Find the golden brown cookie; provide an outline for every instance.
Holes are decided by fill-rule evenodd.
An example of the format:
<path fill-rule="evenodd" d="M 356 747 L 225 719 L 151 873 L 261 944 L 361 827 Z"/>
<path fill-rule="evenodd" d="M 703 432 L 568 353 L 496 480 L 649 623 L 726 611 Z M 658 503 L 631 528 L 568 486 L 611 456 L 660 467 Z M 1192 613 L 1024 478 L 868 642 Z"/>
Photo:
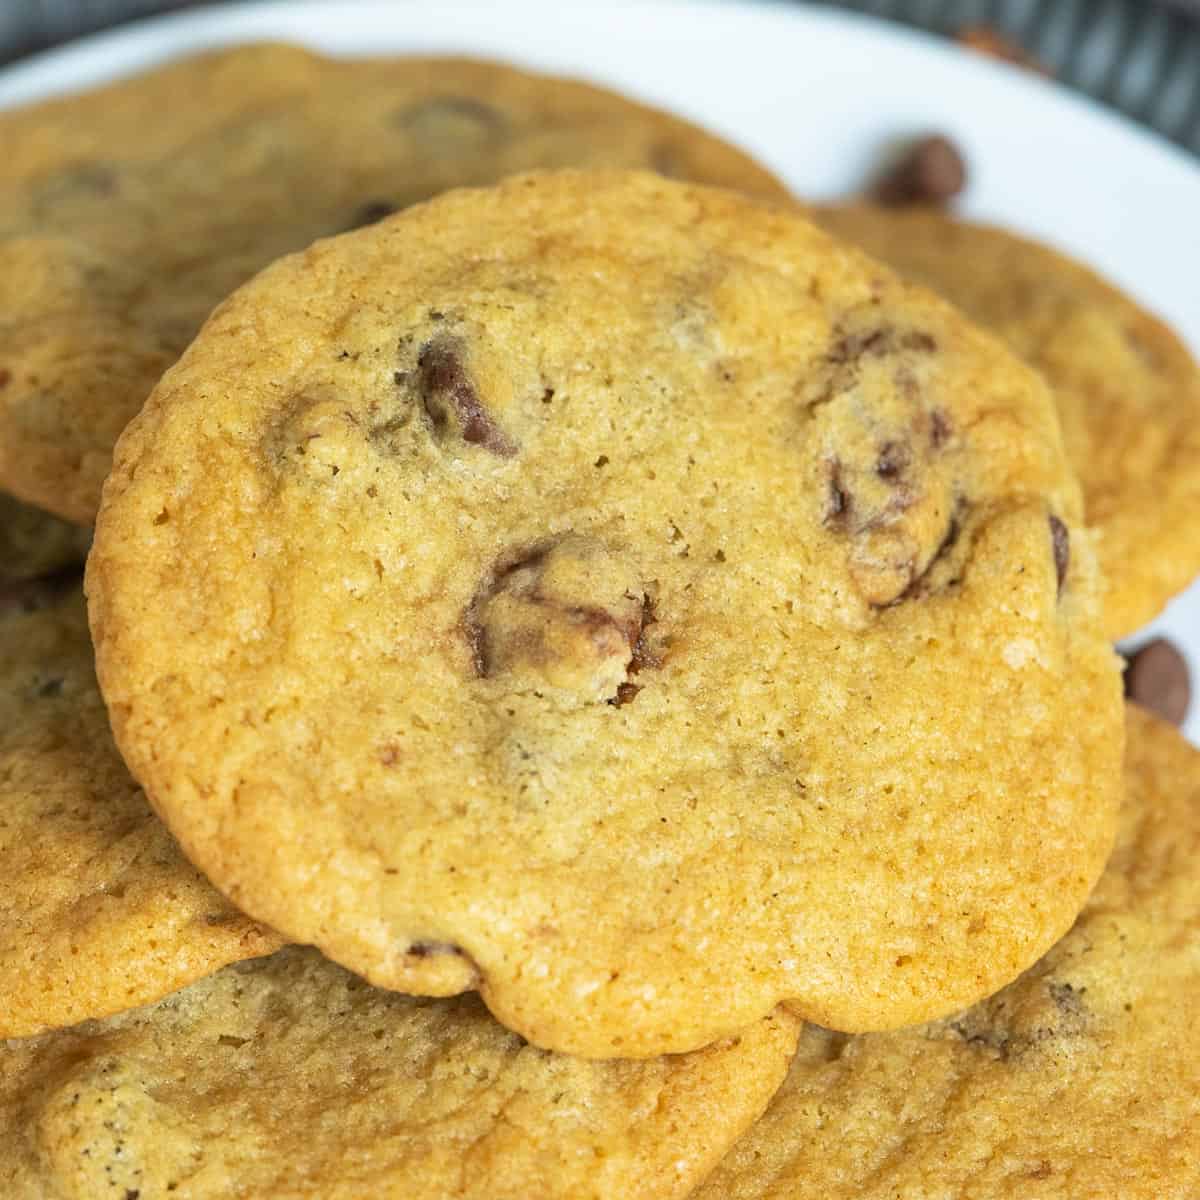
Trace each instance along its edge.
<path fill-rule="evenodd" d="M 743 152 L 679 119 L 584 83 L 525 73 L 497 63 L 453 59 L 331 60 L 288 46 L 259 45 L 211 52 L 83 94 L 0 115 L 0 485 L 79 524 L 92 523 L 115 438 L 218 300 L 275 257 L 455 186 L 493 182 L 515 171 L 564 165 L 639 167 L 786 200 L 784 186 Z"/>
<path fill-rule="evenodd" d="M 424 1001 L 374 989 L 310 951 L 291 947 L 263 960 L 228 968 L 148 1008 L 29 1040 L 0 1044 L 0 1191 L 7 1200 L 280 1200 L 319 1197 L 323 1200 L 608 1200 L 669 1200 L 687 1195 L 764 1106 L 784 1075 L 797 1038 L 797 1022 L 780 1011 L 733 1038 L 690 1055 L 639 1061 L 589 1061 L 541 1052 L 495 1023 L 476 996 Z"/>
<path fill-rule="evenodd" d="M 90 530 L 83 529 L 0 493 L 0 587 L 44 577 L 72 567 L 81 568 L 91 540 Z"/>
<path fill-rule="evenodd" d="M 145 1003 L 238 959 L 271 952 L 282 943 L 277 936 L 234 910 L 185 860 L 117 756 L 96 684 L 82 596 L 77 586 L 56 601 L 42 596 L 35 612 L 4 612 L 0 625 L 0 1037 L 23 1036 Z"/>
<path fill-rule="evenodd" d="M 997 995 L 957 1017 L 895 1034 L 846 1037 L 809 1027 L 786 1083 L 764 1117 L 725 1160 L 695 1200 L 881 1200 L 951 1196 L 965 1200 L 1187 1200 L 1200 1194 L 1200 794 L 1200 755 L 1171 727 L 1132 705 L 1128 710 L 1127 791 L 1115 853 L 1076 926 L 1035 967 Z"/>
<path fill-rule="evenodd" d="M 1067 453 L 1084 489 L 1086 519 L 1097 531 L 1097 551 L 1105 580 L 1104 617 L 1108 635 L 1116 641 L 1148 621 L 1200 572 L 1200 469 L 1200 368 L 1173 331 L 1087 267 L 1037 243 L 1001 230 L 963 222 L 933 211 L 876 209 L 858 205 L 817 209 L 819 223 L 953 301 L 1041 371 L 1055 392 Z"/>
<path fill-rule="evenodd" d="M 193 859 L 245 910 L 387 987 L 444 993 L 477 983 L 499 1019 L 541 1046 L 597 1056 L 687 1051 L 745 1026 L 787 998 L 802 1016 L 853 1029 L 900 1025 L 962 1007 L 1014 978 L 1070 926 L 1107 857 L 1115 816 L 1122 733 L 1118 666 L 1098 627 L 1093 559 L 1047 393 L 1039 378 L 947 306 L 781 209 L 646 174 L 566 172 L 520 177 L 492 190 L 460 191 L 276 264 L 224 304 L 123 437 L 107 487 L 87 576 L 102 685 L 125 758 Z"/>

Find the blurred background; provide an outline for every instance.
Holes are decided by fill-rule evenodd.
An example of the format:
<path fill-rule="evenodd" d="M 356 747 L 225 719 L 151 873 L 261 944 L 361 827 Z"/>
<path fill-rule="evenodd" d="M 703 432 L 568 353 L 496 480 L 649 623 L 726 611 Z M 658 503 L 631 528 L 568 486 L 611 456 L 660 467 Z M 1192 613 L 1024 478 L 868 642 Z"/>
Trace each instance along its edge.
<path fill-rule="evenodd" d="M 978 53 L 1009 59 L 1043 72 L 1122 111 L 1194 153 L 1200 154 L 1200 0 L 815 0 L 829 7 L 842 7 L 914 26 L 951 38 Z M 0 0 L 0 63 L 6 63 L 79 36 L 148 15 L 200 6 L 192 0 Z M 632 17 L 637 3 L 628 5 Z"/>

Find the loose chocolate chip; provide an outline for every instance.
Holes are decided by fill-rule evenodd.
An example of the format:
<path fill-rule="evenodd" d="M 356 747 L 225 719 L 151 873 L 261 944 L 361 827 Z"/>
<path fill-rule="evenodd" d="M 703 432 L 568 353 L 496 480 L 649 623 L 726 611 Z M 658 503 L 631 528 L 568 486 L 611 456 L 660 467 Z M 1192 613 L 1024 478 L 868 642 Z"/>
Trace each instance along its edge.
<path fill-rule="evenodd" d="M 374 224 L 382 220 L 398 211 L 397 206 L 389 202 L 377 200 L 362 205 L 355 213 L 350 223 L 346 227 L 347 231 Z"/>
<path fill-rule="evenodd" d="M 1028 69 L 1043 75 L 1050 75 L 1049 71 L 1020 44 L 993 27 L 982 25 L 961 28 L 954 34 L 954 40 L 963 48 L 993 59 Z"/>
<path fill-rule="evenodd" d="M 1190 703 L 1190 679 L 1187 661 L 1176 647 L 1166 639 L 1158 638 L 1144 645 L 1132 655 L 1125 670 L 1124 683 L 1126 696 L 1136 703 L 1156 713 L 1175 725 L 1181 725 L 1186 718 Z"/>
<path fill-rule="evenodd" d="M 870 194 L 877 203 L 891 206 L 926 205 L 942 204 L 959 194 L 965 186 L 967 175 L 965 162 L 959 150 L 944 136 L 934 135 L 922 138 L 909 147 L 904 156 L 874 184 Z"/>
<path fill-rule="evenodd" d="M 512 457 L 516 452 L 516 445 L 492 420 L 466 370 L 460 345 L 454 338 L 440 336 L 423 347 L 418 358 L 419 379 L 418 384 L 423 404 L 436 432 L 444 436 L 454 425 L 465 442 L 478 445 L 501 457 Z"/>
<path fill-rule="evenodd" d="M 1053 555 L 1057 578 L 1057 592 L 1061 594 L 1068 573 L 1070 558 L 1069 532 L 1065 524 L 1056 516 L 1051 514 L 1049 518 Z"/>

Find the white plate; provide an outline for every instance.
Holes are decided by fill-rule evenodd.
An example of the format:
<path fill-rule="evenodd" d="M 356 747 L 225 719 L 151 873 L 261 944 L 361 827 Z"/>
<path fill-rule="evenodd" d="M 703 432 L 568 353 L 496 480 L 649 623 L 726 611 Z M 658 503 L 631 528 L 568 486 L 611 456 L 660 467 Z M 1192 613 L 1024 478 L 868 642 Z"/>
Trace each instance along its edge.
<path fill-rule="evenodd" d="M 1200 163 L 1116 115 L 1035 76 L 962 52 L 943 42 L 862 17 L 796 5 L 646 3 L 601 5 L 327 2 L 247 4 L 176 14 L 96 37 L 0 72 L 0 107 L 95 83 L 202 46 L 265 38 L 289 38 L 336 54 L 452 50 L 500 57 L 528 66 L 589 77 L 690 117 L 747 146 L 805 196 L 833 196 L 857 188 L 886 142 L 918 132 L 943 130 L 965 148 L 972 168 L 966 212 L 1032 233 L 1091 262 L 1172 324 L 1200 353 Z M 1145 631 L 1166 634 L 1185 648 L 1200 689 L 1200 590 L 1197 584 Z M 1188 735 L 1200 745 L 1200 700 L 1187 724 Z"/>

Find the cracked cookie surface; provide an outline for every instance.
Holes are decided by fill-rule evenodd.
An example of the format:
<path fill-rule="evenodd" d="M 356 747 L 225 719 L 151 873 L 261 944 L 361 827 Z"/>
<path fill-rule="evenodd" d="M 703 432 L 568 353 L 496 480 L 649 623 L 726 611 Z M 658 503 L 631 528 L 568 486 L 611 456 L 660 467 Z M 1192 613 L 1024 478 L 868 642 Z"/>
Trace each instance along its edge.
<path fill-rule="evenodd" d="M 1016 352 L 1041 371 L 1054 392 L 1067 454 L 1083 486 L 1086 521 L 1096 530 L 1096 548 L 1103 580 L 1105 627 L 1114 641 L 1126 636 L 1155 616 L 1167 601 L 1200 574 L 1200 471 L 1200 367 L 1178 337 L 1164 324 L 1086 266 L 1029 239 L 934 212 L 851 206 L 814 209 L 815 218 L 829 231 L 856 244 L 913 279 L 939 292 L 984 326 L 1002 336 Z"/>
<path fill-rule="evenodd" d="M 216 303 L 265 264 L 318 238 L 373 221 L 451 187 L 491 183 L 520 170 L 564 166 L 640 167 L 787 201 L 786 188 L 748 156 L 698 127 L 607 90 L 492 63 L 446 58 L 336 61 L 289 46 L 257 45 L 214 51 L 87 93 L 0 115 L 0 485 L 25 499 L 82 524 L 91 524 L 116 437 Z"/>
<path fill-rule="evenodd" d="M 690 1049 L 744 1026 L 785 999 L 808 1018 L 853 1029 L 899 1025 L 962 1007 L 1014 978 L 1068 928 L 1101 868 L 1114 826 L 1122 727 L 1117 662 L 1098 631 L 1092 558 L 1046 390 L 1032 373 L 942 303 L 782 210 L 641 174 L 559 172 L 453 194 L 275 265 L 222 307 L 120 442 L 88 571 L 101 680 L 123 754 L 195 861 L 246 910 L 387 987 L 438 994 L 477 985 L 495 1014 L 537 1044 L 603 1057 Z"/>
<path fill-rule="evenodd" d="M 424 1001 L 376 989 L 309 951 L 291 947 L 265 959 L 228 968 L 147 1008 L 33 1039 L 0 1043 L 0 1185 L 7 1200 L 225 1200 L 321 1196 L 322 1200 L 425 1197 L 431 1200 L 592 1200 L 669 1200 L 686 1196 L 762 1110 L 785 1073 L 799 1033 L 797 1020 L 779 1011 L 733 1038 L 692 1054 L 637 1061 L 590 1061 L 539 1051 L 494 1022 L 476 996 Z"/>
<path fill-rule="evenodd" d="M 9 611 L 0 616 L 0 893 L 0 1038 L 24 1036 L 146 1003 L 234 961 L 276 950 L 282 939 L 237 911 L 187 862 L 117 755 L 95 679 L 83 599 L 77 584 L 56 596 L 46 590 L 27 606 L 34 611 Z"/>
<path fill-rule="evenodd" d="M 949 1020 L 893 1034 L 847 1037 L 808 1027 L 787 1080 L 765 1115 L 696 1194 L 696 1200 L 892 1200 L 896 1197 L 953 1196 L 968 1200 L 1185 1200 L 1200 1193 L 1200 802 L 1200 754 L 1170 726 L 1131 705 L 1125 769 L 1127 791 L 1113 857 L 1074 928 L 1037 965 L 994 997 Z"/>

